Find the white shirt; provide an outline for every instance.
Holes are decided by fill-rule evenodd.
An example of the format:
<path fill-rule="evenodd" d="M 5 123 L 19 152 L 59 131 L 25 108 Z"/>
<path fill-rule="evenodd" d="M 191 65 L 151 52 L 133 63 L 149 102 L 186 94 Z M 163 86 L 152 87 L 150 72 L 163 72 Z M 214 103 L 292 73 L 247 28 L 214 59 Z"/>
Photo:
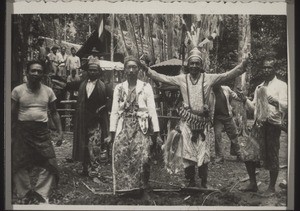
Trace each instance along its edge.
<path fill-rule="evenodd" d="M 80 62 L 80 58 L 78 56 L 74 56 L 72 55 L 68 57 L 66 62 L 67 70 L 71 70 L 70 71 L 73 69 L 79 69 L 81 65 Z"/>
<path fill-rule="evenodd" d="M 116 132 L 116 136 L 122 129 L 123 123 L 123 119 L 121 115 L 124 110 L 124 102 L 120 101 L 121 97 L 125 99 L 128 94 L 129 90 L 128 89 L 128 82 L 126 81 L 122 83 L 117 85 L 114 90 L 112 108 L 110 118 L 110 131 L 112 132 Z M 138 101 L 139 108 L 142 109 L 148 110 L 149 115 L 151 118 L 154 132 L 158 132 L 159 130 L 159 124 L 157 115 L 156 110 L 153 91 L 151 86 L 149 83 L 145 83 L 137 79 L 136 92 L 138 96 L 137 102 Z"/>
<path fill-rule="evenodd" d="M 47 122 L 48 120 L 48 114 L 47 114 L 49 103 L 53 102 L 56 100 L 56 96 L 51 88 L 43 84 L 42 83 L 40 89 L 35 92 L 33 92 L 27 87 L 26 83 L 24 83 L 14 88 L 12 92 L 12 99 L 17 102 L 19 103 L 18 118 L 18 120 L 23 121 L 28 121 Z"/>
<path fill-rule="evenodd" d="M 287 85 L 284 81 L 278 80 L 276 76 L 275 76 L 273 80 L 272 80 L 265 86 L 267 91 L 267 95 L 272 97 L 278 100 L 279 104 L 278 108 L 270 104 L 268 104 L 269 107 L 268 122 L 276 125 L 280 125 L 282 123 L 282 119 L 284 115 L 287 111 L 287 104 L 288 100 L 287 98 L 288 90 Z M 255 119 L 256 117 L 256 109 L 255 104 L 257 97 L 257 92 L 260 87 L 264 85 L 264 82 L 257 86 L 254 94 L 254 98 L 252 102 L 248 100 L 247 99 L 247 103 L 253 110 L 254 108 Z"/>
<path fill-rule="evenodd" d="M 86 86 L 87 98 L 89 98 L 95 87 L 96 83 L 97 80 L 92 81 L 89 79 Z"/>

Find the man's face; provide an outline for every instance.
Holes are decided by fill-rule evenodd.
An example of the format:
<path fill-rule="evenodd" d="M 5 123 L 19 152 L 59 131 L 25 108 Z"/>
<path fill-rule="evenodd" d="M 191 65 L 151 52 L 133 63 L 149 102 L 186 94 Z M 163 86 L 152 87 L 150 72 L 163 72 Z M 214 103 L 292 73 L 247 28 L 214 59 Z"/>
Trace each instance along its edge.
<path fill-rule="evenodd" d="M 72 49 L 71 52 L 73 56 L 76 54 L 76 50 L 74 49 Z"/>
<path fill-rule="evenodd" d="M 274 61 L 264 61 L 262 69 L 263 69 L 263 76 L 265 80 L 270 80 L 274 77 L 275 73 L 274 66 Z"/>
<path fill-rule="evenodd" d="M 196 57 L 192 57 L 189 61 L 188 64 L 189 71 L 192 76 L 195 75 L 197 75 L 200 71 L 201 73 L 204 72 L 202 62 L 200 58 Z"/>
<path fill-rule="evenodd" d="M 51 50 L 53 51 L 52 52 L 55 54 L 56 54 L 57 50 L 56 48 Z"/>
<path fill-rule="evenodd" d="M 38 83 L 42 80 L 43 72 L 43 67 L 39 64 L 32 64 L 29 68 L 29 69 L 27 73 L 27 78 L 30 83 Z"/>
<path fill-rule="evenodd" d="M 64 54 L 65 54 L 66 50 L 66 48 L 61 48 L 61 53 Z"/>
<path fill-rule="evenodd" d="M 88 74 L 88 78 L 93 81 L 94 80 L 96 80 L 99 76 L 99 69 L 94 66 L 89 66 L 87 73 Z"/>
<path fill-rule="evenodd" d="M 127 62 L 127 63 L 125 67 L 125 74 L 127 75 L 127 79 L 130 80 L 137 80 L 139 69 L 139 68 L 136 62 L 134 61 L 131 61 Z"/>

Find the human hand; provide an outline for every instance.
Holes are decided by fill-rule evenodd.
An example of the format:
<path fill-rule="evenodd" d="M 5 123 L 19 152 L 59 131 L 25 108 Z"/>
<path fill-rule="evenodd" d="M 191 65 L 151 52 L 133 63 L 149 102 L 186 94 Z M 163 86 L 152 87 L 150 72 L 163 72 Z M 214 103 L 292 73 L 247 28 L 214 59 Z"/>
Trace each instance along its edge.
<path fill-rule="evenodd" d="M 140 60 L 141 66 L 141 70 L 146 73 L 148 72 L 148 68 L 144 60 Z"/>
<path fill-rule="evenodd" d="M 247 101 L 247 98 L 243 92 L 244 91 L 238 91 L 237 89 L 236 93 L 239 99 L 244 103 Z"/>
<path fill-rule="evenodd" d="M 270 95 L 267 97 L 267 99 L 269 103 L 270 104 L 276 107 L 280 106 L 279 105 L 279 104 L 278 100 L 273 97 Z"/>
<path fill-rule="evenodd" d="M 109 136 L 104 139 L 104 142 L 108 144 L 111 144 L 109 143 L 113 144 L 115 136 L 115 133 L 113 132 L 112 131 L 110 135 L 109 133 Z"/>
<path fill-rule="evenodd" d="M 113 137 L 109 136 L 105 138 L 104 141 L 105 143 L 109 144 L 114 141 L 112 139 L 112 138 Z"/>
<path fill-rule="evenodd" d="M 162 147 L 164 143 L 164 142 L 159 134 L 156 138 L 156 142 L 159 147 L 162 148 Z"/>
<path fill-rule="evenodd" d="M 253 55 L 250 53 L 244 53 L 242 57 L 242 60 L 243 66 L 246 66 L 250 64 L 253 59 Z"/>
<path fill-rule="evenodd" d="M 55 145 L 58 147 L 61 146 L 64 138 L 62 133 L 60 134 L 59 135 Z"/>

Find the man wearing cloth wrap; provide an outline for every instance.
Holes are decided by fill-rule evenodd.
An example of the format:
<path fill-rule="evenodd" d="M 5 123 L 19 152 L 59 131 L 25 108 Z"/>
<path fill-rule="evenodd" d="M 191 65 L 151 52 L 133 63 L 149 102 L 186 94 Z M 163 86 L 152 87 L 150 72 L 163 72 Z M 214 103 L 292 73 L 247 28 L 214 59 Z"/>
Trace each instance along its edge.
<path fill-rule="evenodd" d="M 250 134 L 247 144 L 242 152 L 242 157 L 245 162 L 246 168 L 249 175 L 250 181 L 249 185 L 243 189 L 244 191 L 257 192 L 258 190 L 255 172 L 257 167 L 261 167 L 261 162 L 263 167 L 269 170 L 270 178 L 269 186 L 263 196 L 272 196 L 275 192 L 275 185 L 277 180 L 279 169 L 279 155 L 281 127 L 284 116 L 287 115 L 287 100 L 288 88 L 286 83 L 278 79 L 277 78 L 275 72 L 275 61 L 273 57 L 265 58 L 263 65 L 263 74 L 264 82 L 257 86 L 254 93 L 254 97 L 253 101 L 248 100 L 245 96 L 240 93 L 238 93 L 244 100 L 250 110 L 254 111 L 254 117 L 255 121 Z"/>
<path fill-rule="evenodd" d="M 48 116 L 47 111 L 49 110 L 59 134 L 59 140 L 63 139 L 62 129 L 59 115 L 57 112 L 55 104 L 56 96 L 51 88 L 41 83 L 44 69 L 43 64 L 37 61 L 28 62 L 27 69 L 28 82 L 14 88 L 12 92 L 12 162 L 13 184 L 17 198 L 31 197 L 35 195 L 35 199 L 43 203 L 48 203 L 51 188 L 53 184 L 58 182 L 58 171 L 54 149 L 50 138 L 50 134 L 47 126 Z M 33 191 L 31 189 L 30 178 L 28 169 L 36 166 L 43 168 L 39 175 L 38 180 Z"/>
<path fill-rule="evenodd" d="M 209 139 L 212 139 L 211 134 L 212 130 L 211 129 L 214 115 L 215 99 L 212 91 L 212 87 L 217 84 L 221 84 L 238 76 L 246 70 L 243 67 L 246 60 L 231 70 L 222 74 L 207 74 L 204 72 L 201 54 L 201 52 L 196 48 L 190 52 L 188 59 L 188 65 L 189 73 L 175 76 L 168 76 L 160 74 L 149 68 L 146 71 L 149 77 L 160 82 L 179 86 L 183 99 L 183 107 L 179 111 L 181 118 L 180 124 L 179 126 L 181 131 L 183 143 L 183 148 L 177 151 L 183 152 L 178 156 L 182 157 L 185 170 L 185 176 L 188 181 L 188 186 L 192 187 L 195 186 L 195 166 L 197 163 L 199 176 L 201 179 L 201 187 L 207 188 L 208 164 L 210 160 L 210 150 Z"/>

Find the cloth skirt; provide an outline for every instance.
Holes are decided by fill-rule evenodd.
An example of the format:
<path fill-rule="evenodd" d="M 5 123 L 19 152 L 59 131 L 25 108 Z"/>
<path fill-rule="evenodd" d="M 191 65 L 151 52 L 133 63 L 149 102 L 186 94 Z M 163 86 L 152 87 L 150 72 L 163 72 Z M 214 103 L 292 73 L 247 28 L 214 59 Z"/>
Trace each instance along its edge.
<path fill-rule="evenodd" d="M 124 117 L 122 126 L 122 130 L 116 135 L 113 146 L 113 187 L 114 193 L 118 192 L 127 191 L 131 191 L 143 188 L 144 186 L 143 180 L 144 174 L 144 165 L 147 164 L 149 160 L 150 148 L 152 142 L 150 136 L 142 133 L 137 118 L 131 117 Z"/>
<path fill-rule="evenodd" d="M 264 123 L 259 125 L 255 122 L 251 130 L 249 137 L 247 137 L 245 147 L 241 149 L 242 157 L 243 161 L 252 161 L 257 163 L 257 167 L 263 167 L 269 170 L 279 170 L 279 157 L 280 139 L 280 135 L 281 131 L 279 127 L 268 122 L 264 122 Z"/>
<path fill-rule="evenodd" d="M 12 167 L 13 173 L 21 169 L 27 168 L 31 168 L 35 166 L 41 167 L 46 169 L 56 176 L 58 182 L 58 168 L 54 148 L 50 138 L 50 132 L 48 129 L 47 123 L 30 121 L 19 121 L 14 129 L 12 136 L 13 141 L 12 144 Z"/>

